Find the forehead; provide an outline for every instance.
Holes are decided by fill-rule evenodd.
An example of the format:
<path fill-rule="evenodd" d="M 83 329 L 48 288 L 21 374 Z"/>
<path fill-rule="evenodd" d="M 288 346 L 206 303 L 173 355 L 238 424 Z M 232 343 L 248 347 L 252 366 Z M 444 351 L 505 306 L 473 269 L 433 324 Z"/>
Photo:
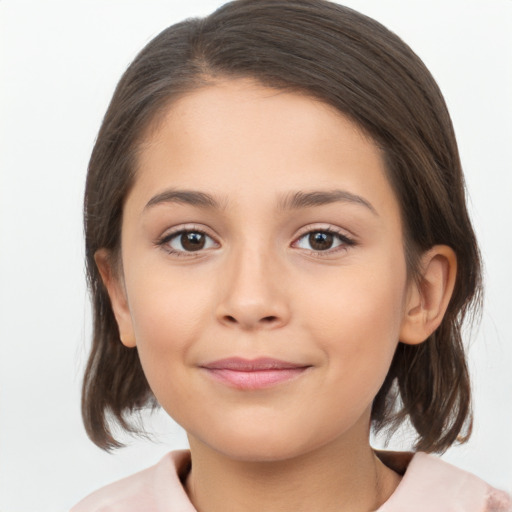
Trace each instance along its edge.
<path fill-rule="evenodd" d="M 136 182 L 131 195 L 147 198 L 168 188 L 201 189 L 230 201 L 252 201 L 256 195 L 260 201 L 271 200 L 290 191 L 340 188 L 359 195 L 363 192 L 384 208 L 384 203 L 394 201 L 394 195 L 387 180 L 381 151 L 360 128 L 332 107 L 304 94 L 267 88 L 251 80 L 239 79 L 222 81 L 194 91 L 172 102 L 165 110 L 146 137 L 139 153 Z"/>

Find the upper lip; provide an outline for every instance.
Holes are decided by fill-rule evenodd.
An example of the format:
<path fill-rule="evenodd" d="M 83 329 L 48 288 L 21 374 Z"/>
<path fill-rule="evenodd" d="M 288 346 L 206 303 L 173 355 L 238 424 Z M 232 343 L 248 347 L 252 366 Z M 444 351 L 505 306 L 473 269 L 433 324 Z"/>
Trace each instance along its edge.
<path fill-rule="evenodd" d="M 254 359 L 246 359 L 238 357 L 232 357 L 214 361 L 201 365 L 202 368 L 211 369 L 223 369 L 235 371 L 248 372 L 271 370 L 276 370 L 296 368 L 304 368 L 311 365 L 289 362 L 267 357 L 265 357 Z"/>

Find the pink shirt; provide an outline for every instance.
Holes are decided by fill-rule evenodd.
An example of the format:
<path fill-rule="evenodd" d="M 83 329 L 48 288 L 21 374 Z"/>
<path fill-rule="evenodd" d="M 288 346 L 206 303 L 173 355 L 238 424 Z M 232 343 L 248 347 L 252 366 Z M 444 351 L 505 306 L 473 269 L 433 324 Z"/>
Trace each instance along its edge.
<path fill-rule="evenodd" d="M 512 502 L 509 495 L 492 487 L 477 477 L 426 453 L 417 453 L 413 455 L 379 451 L 379 455 L 388 466 L 398 470 L 407 468 L 399 485 L 393 495 L 375 512 L 512 512 Z M 111 484 L 91 494 L 71 509 L 71 512 L 197 512 L 188 498 L 182 485 L 180 478 L 185 476 L 190 466 L 190 453 L 185 450 L 168 453 L 158 464 L 140 472 Z"/>

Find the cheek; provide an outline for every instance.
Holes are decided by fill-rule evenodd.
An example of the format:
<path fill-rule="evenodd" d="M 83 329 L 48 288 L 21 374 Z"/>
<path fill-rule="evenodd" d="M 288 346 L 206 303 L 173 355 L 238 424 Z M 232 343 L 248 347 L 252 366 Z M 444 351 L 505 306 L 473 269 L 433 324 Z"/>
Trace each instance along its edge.
<path fill-rule="evenodd" d="M 147 292 L 136 294 L 136 298 L 130 305 L 137 343 L 142 345 L 151 344 L 156 349 L 163 349 L 167 346 L 179 351 L 186 343 L 187 339 L 193 336 L 198 327 L 201 308 L 196 294 L 187 294 L 173 288 L 163 289 L 148 286 Z"/>
<path fill-rule="evenodd" d="M 202 328 L 207 321 L 210 298 L 204 288 L 181 282 L 176 276 L 169 281 L 163 272 L 155 272 L 159 278 L 155 279 L 148 275 L 134 276 L 131 282 L 127 282 L 128 296 L 132 298 L 130 302 L 130 309 L 137 348 L 145 374 L 151 387 L 157 395 L 162 386 L 167 387 L 170 382 L 178 382 L 174 379 L 169 379 L 170 373 L 187 371 L 182 362 L 187 361 L 187 354 L 194 341 L 200 337 Z"/>
<path fill-rule="evenodd" d="M 332 379 L 350 383 L 354 390 L 359 389 L 368 394 L 368 398 L 373 399 L 385 378 L 398 342 L 404 313 L 404 300 L 406 288 L 406 272 L 404 258 L 397 257 L 374 261 L 371 265 L 351 266 L 341 270 L 337 278 L 325 281 L 321 290 L 317 288 L 308 301 L 307 315 L 303 314 L 303 328 L 311 333 L 317 340 L 318 345 L 322 348 L 330 366 Z"/>

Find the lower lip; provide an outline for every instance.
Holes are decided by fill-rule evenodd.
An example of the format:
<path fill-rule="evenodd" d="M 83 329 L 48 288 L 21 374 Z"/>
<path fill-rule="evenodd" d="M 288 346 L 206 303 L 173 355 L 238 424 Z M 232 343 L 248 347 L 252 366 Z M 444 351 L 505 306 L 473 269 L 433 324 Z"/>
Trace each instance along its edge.
<path fill-rule="evenodd" d="M 297 368 L 288 368 L 263 370 L 243 371 L 227 369 L 216 369 L 204 368 L 208 373 L 214 379 L 232 387 L 243 390 L 255 390 L 268 388 L 291 380 L 299 376 L 307 370 L 307 367 L 299 367 Z"/>

